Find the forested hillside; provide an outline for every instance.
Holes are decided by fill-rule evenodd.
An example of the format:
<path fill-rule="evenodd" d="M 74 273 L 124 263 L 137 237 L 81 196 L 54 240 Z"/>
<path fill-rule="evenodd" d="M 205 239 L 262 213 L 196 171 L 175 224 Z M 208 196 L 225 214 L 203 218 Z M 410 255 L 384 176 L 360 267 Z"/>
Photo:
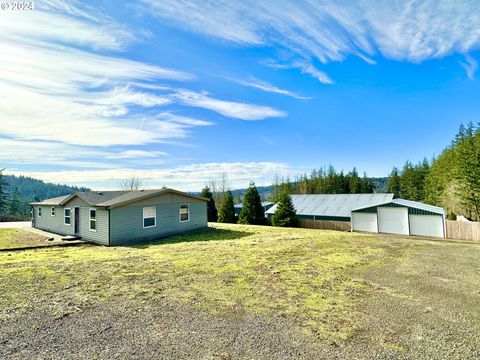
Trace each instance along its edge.
<path fill-rule="evenodd" d="M 28 219 L 30 216 L 30 208 L 28 204 L 33 201 L 37 201 L 45 199 L 69 194 L 78 191 L 84 191 L 89 189 L 58 184 L 46 183 L 40 180 L 29 177 L 8 175 L 0 175 L 0 221 L 23 219 Z"/>
<path fill-rule="evenodd" d="M 474 221 L 480 221 L 480 128 L 471 123 L 466 127 L 462 125 L 451 144 L 437 157 L 430 162 L 425 159 L 416 165 L 408 161 L 401 170 L 394 167 L 387 181 L 387 190 L 395 193 L 397 197 L 425 202 L 445 208 L 449 218 L 454 219 L 458 215 L 462 215 Z"/>

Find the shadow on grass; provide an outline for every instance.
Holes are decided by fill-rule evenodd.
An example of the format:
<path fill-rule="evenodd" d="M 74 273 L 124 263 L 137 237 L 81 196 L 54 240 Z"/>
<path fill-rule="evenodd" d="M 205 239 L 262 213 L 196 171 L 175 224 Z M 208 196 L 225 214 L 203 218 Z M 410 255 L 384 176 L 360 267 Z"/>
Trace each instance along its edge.
<path fill-rule="evenodd" d="M 140 244 L 134 244 L 127 246 L 130 247 L 142 249 L 150 247 L 168 244 L 172 244 L 188 242 L 213 241 L 232 240 L 238 239 L 252 235 L 254 232 L 221 229 L 211 228 L 210 227 L 206 229 L 196 230 L 173 236 L 153 239 L 147 241 Z"/>

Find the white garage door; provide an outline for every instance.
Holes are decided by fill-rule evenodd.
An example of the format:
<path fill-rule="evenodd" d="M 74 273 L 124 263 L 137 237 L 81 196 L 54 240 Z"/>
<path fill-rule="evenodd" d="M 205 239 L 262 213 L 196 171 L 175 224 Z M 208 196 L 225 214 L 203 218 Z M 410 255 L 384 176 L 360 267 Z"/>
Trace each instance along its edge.
<path fill-rule="evenodd" d="M 442 215 L 416 215 L 410 214 L 410 231 L 412 235 L 426 236 L 437 237 L 444 237 Z"/>
<path fill-rule="evenodd" d="M 379 207 L 377 208 L 378 214 L 379 228 L 379 232 L 384 233 L 400 234 L 409 235 L 408 212 L 408 208 Z"/>
<path fill-rule="evenodd" d="M 354 231 L 377 232 L 377 213 L 366 213 L 352 212 L 352 228 Z"/>

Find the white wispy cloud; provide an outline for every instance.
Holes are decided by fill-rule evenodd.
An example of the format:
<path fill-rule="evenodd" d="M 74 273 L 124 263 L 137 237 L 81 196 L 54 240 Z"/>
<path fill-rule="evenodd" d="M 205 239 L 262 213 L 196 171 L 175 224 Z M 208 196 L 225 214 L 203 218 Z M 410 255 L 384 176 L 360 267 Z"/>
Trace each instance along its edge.
<path fill-rule="evenodd" d="M 196 78 L 192 74 L 124 58 L 121 53 L 144 31 L 132 32 L 93 6 L 77 1 L 49 0 L 37 3 L 35 11 L 18 13 L 12 11 L 2 13 L 0 47 L 0 135 L 13 143 L 28 140 L 29 147 L 16 146 L 16 156 L 9 150 L 0 151 L 0 159 L 7 161 L 17 159 L 19 163 L 53 164 L 73 166 L 102 167 L 109 165 L 100 160 L 88 160 L 88 156 L 94 159 L 104 158 L 128 161 L 134 157 L 156 159 L 161 152 L 150 152 L 137 148 L 144 145 L 186 138 L 194 127 L 212 125 L 212 122 L 171 113 L 162 108 L 174 102 L 211 109 L 226 116 L 250 120 L 284 115 L 269 107 L 219 100 L 192 92 L 177 92 L 175 86 L 159 84 L 159 81 L 187 81 Z M 121 151 L 107 151 L 106 148 L 119 147 L 128 148 Z M 105 55 L 113 51 L 120 55 Z"/>
<path fill-rule="evenodd" d="M 312 99 L 309 97 L 303 96 L 291 91 L 279 88 L 276 86 L 265 81 L 253 78 L 246 80 L 239 79 L 233 78 L 228 78 L 228 79 L 244 86 L 255 88 L 262 90 L 266 92 L 274 93 L 289 96 L 294 98 L 303 100 Z"/>
<path fill-rule="evenodd" d="M 157 158 L 162 157 L 170 155 L 166 152 L 156 151 L 134 150 L 125 150 L 127 151 L 123 151 L 116 153 L 112 153 L 106 156 L 106 158 L 111 159 L 138 159 L 153 158 Z"/>
<path fill-rule="evenodd" d="M 270 145 L 274 145 L 275 143 L 274 141 L 267 137 L 263 136 L 259 139 L 263 142 Z"/>
<path fill-rule="evenodd" d="M 453 53 L 467 53 L 480 47 L 480 33 L 477 28 L 480 21 L 480 9 L 477 1 L 459 2 L 431 0 L 420 1 L 402 0 L 382 2 L 371 0 L 364 0 L 356 2 L 339 2 L 335 0 L 305 1 L 281 0 L 275 2 L 275 7 L 268 3 L 251 0 L 233 2 L 206 0 L 199 3 L 195 0 L 173 1 L 141 0 L 145 7 L 150 10 L 158 17 L 186 29 L 242 45 L 278 45 L 307 60 L 315 59 L 323 63 L 342 60 L 350 54 L 357 55 L 369 62 L 374 61 L 370 58 L 378 53 L 391 59 L 419 62 L 427 59 L 440 58 Z"/>
<path fill-rule="evenodd" d="M 470 80 L 473 80 L 474 78 L 475 73 L 478 67 L 478 63 L 476 59 L 469 55 L 465 55 L 465 61 L 460 63 L 466 72 L 467 76 Z"/>
<path fill-rule="evenodd" d="M 169 186 L 173 184 L 175 188 L 188 191 L 198 191 L 211 179 L 219 178 L 226 172 L 233 188 L 247 187 L 250 181 L 255 181 L 257 185 L 270 184 L 275 175 L 288 176 L 296 173 L 297 169 L 292 169 L 288 164 L 276 162 L 234 162 L 230 163 L 199 163 L 160 169 L 149 169 L 119 168 L 103 170 L 73 170 L 51 171 L 13 171 L 7 172 L 17 175 L 29 176 L 49 182 L 57 182 L 59 178 L 65 183 L 91 187 L 98 190 L 114 189 L 118 187 L 119 181 L 130 176 L 134 173 L 143 179 L 147 188 L 157 188 L 164 185 Z"/>
<path fill-rule="evenodd" d="M 207 93 L 200 93 L 188 90 L 178 90 L 173 96 L 176 100 L 185 105 L 207 109 L 217 112 L 225 116 L 243 120 L 262 120 L 267 118 L 280 117 L 286 116 L 286 113 L 275 108 L 246 103 L 223 100 L 210 97 Z"/>
<path fill-rule="evenodd" d="M 158 81 L 185 81 L 195 79 L 193 74 L 122 58 L 121 53 L 137 36 L 94 7 L 77 1 L 48 0 L 39 3 L 34 12 L 17 13 L 13 12 L 2 13 L 0 47 L 0 157 L 4 163 L 47 165 L 92 168 L 111 168 L 113 164 L 126 164 L 139 159 L 144 164 L 160 164 L 169 154 L 161 151 L 145 150 L 140 147 L 147 144 L 169 142 L 173 139 L 183 139 L 189 136 L 192 128 L 212 125 L 213 122 L 172 113 L 162 108 L 177 100 L 175 86 L 159 84 Z M 269 108 L 240 103 L 234 110 L 227 111 L 221 107 L 234 104 L 206 98 L 202 106 L 208 106 L 228 116 L 240 116 L 258 118 L 274 114 L 268 112 Z M 121 56 L 105 55 L 106 50 L 119 52 Z"/>
<path fill-rule="evenodd" d="M 309 60 L 302 59 L 298 59 L 294 61 L 287 63 L 279 63 L 270 59 L 262 62 L 269 67 L 275 69 L 290 69 L 294 68 L 299 69 L 302 74 L 307 74 L 324 84 L 330 85 L 335 83 L 325 72 L 320 70 L 313 65 Z"/>
<path fill-rule="evenodd" d="M 112 167 L 112 160 L 118 160 L 117 163 L 123 163 L 127 164 L 142 161 L 143 165 L 147 160 L 149 164 L 161 164 L 169 154 L 163 151 L 131 149 L 127 150 L 112 148 L 107 148 L 89 147 L 74 145 L 51 141 L 37 141 L 18 140 L 6 138 L 0 138 L 0 161 L 10 167 L 16 164 L 43 166 L 48 165 L 60 165 L 71 168 L 100 168 L 107 169 Z"/>
<path fill-rule="evenodd" d="M 318 69 L 310 63 L 306 61 L 300 60 L 299 61 L 295 61 L 292 65 L 292 67 L 298 68 L 302 71 L 301 72 L 309 75 L 313 77 L 319 81 L 324 84 L 334 84 L 334 81 L 324 72 Z"/>

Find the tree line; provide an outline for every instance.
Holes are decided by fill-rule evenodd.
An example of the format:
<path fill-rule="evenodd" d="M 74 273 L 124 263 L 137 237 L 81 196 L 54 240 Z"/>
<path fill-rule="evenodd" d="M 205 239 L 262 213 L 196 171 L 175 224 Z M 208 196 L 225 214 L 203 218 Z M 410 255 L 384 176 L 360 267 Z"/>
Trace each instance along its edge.
<path fill-rule="evenodd" d="M 305 174 L 298 176 L 293 182 L 288 178 L 282 178 L 276 177 L 271 187 L 271 191 L 267 199 L 277 204 L 277 208 L 271 219 L 272 225 L 281 226 L 294 226 L 296 222 L 295 210 L 290 195 L 295 194 L 309 194 L 328 193 L 332 194 L 347 193 L 374 193 L 374 183 L 365 172 L 361 178 L 355 166 L 350 172 L 338 171 L 331 165 L 327 168 L 314 169 L 309 175 Z M 208 204 L 208 221 L 217 222 L 263 225 L 269 222 L 265 216 L 261 197 L 255 184 L 251 183 L 243 197 L 242 208 L 238 218 L 235 215 L 234 202 L 227 175 L 223 174 L 219 181 L 210 181 L 208 185 L 203 188 L 200 195 L 209 199 Z"/>
<path fill-rule="evenodd" d="M 3 175 L 3 168 L 0 172 L 0 221 L 6 221 L 29 220 L 31 216 L 29 202 L 39 201 L 45 199 L 69 194 L 78 191 L 85 191 L 89 189 L 57 184 L 46 183 L 42 181 L 28 177 L 23 176 Z"/>
<path fill-rule="evenodd" d="M 407 161 L 402 169 L 393 168 L 387 180 L 387 190 L 393 193 L 398 197 L 410 200 L 419 201 L 446 208 L 448 218 L 455 219 L 457 215 L 462 215 L 473 221 L 480 221 L 480 127 L 470 123 L 466 126 L 461 125 L 458 132 L 449 146 L 444 149 L 441 154 L 430 161 L 426 159 L 416 164 Z"/>
<path fill-rule="evenodd" d="M 338 171 L 331 165 L 326 168 L 314 169 L 309 175 L 305 174 L 298 177 L 292 182 L 289 177 L 283 178 L 275 177 L 269 199 L 274 202 L 278 202 L 283 193 L 294 194 L 345 194 L 368 193 L 374 193 L 375 187 L 372 179 L 367 177 L 367 175 L 364 171 L 362 178 L 355 167 L 350 172 L 346 173 L 343 171 Z"/>

